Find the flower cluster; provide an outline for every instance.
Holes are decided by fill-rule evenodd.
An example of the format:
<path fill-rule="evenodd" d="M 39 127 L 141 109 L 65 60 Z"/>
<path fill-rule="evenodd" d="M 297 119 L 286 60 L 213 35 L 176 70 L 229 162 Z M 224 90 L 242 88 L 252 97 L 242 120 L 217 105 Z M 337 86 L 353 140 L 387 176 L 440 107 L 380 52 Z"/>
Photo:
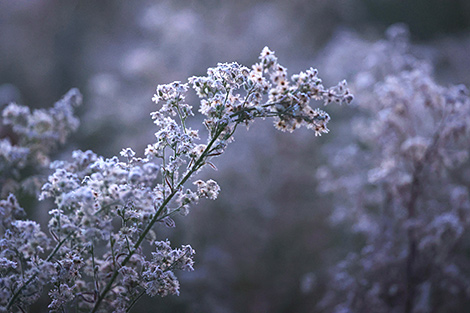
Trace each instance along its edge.
<path fill-rule="evenodd" d="M 179 283 L 173 272 L 174 269 L 187 270 L 192 271 L 194 262 L 193 259 L 195 252 L 189 245 L 184 246 L 180 249 L 172 249 L 167 239 L 167 241 L 156 242 L 156 252 L 152 252 L 153 257 L 151 262 L 147 262 L 143 273 L 143 277 L 146 282 L 146 293 L 151 296 L 157 295 L 165 296 L 169 294 L 174 294 L 179 295 Z"/>
<path fill-rule="evenodd" d="M 188 245 L 174 250 L 168 240 L 157 240 L 156 225 L 175 227 L 174 214 L 188 215 L 190 206 L 203 198 L 216 199 L 221 189 L 213 179 L 205 181 L 193 177 L 205 166 L 215 167 L 211 159 L 222 154 L 239 124 L 248 124 L 256 118 L 274 117 L 278 128 L 291 131 L 302 125 L 312 128 L 316 134 L 327 132 L 328 114 L 318 109 L 312 109 L 308 104 L 310 99 L 323 100 L 325 104 L 332 102 L 349 102 L 353 99 L 344 81 L 332 88 L 325 90 L 314 69 L 292 76 L 292 85 L 286 80 L 286 69 L 277 63 L 277 59 L 272 51 L 266 48 L 261 52 L 260 61 L 251 70 L 235 63 L 221 64 L 208 70 L 208 77 L 191 77 L 188 84 L 179 82 L 159 86 L 152 100 L 163 105 L 150 115 L 158 128 L 155 134 L 156 141 L 148 145 L 142 158 L 130 148 L 123 149 L 119 156 L 106 159 L 90 151 L 74 151 L 70 161 L 54 161 L 50 166 L 54 171 L 42 188 L 40 199 L 52 199 L 55 207 L 49 211 L 50 217 L 48 228 L 52 238 L 45 237 L 35 222 L 17 220 L 22 212 L 13 196 L 6 200 L 1 211 L 5 230 L 2 242 L 1 260 L 5 270 L 0 286 L 4 301 L 0 303 L 3 310 L 23 309 L 35 300 L 44 284 L 51 284 L 49 309 L 53 312 L 61 312 L 72 306 L 80 311 L 101 312 L 126 312 L 143 296 L 179 294 L 179 282 L 175 274 L 175 270 L 193 270 L 195 251 Z M 205 116 L 204 125 L 209 132 L 206 142 L 200 140 L 198 131 L 187 127 L 186 120 L 193 115 L 192 107 L 184 101 L 191 85 L 201 99 L 200 112 Z M 147 250 L 152 247 L 156 248 L 149 260 Z M 19 125 L 16 131 L 24 131 Z"/>
<path fill-rule="evenodd" d="M 334 194 L 338 203 L 331 217 L 335 223 L 346 222 L 352 226 L 351 230 L 365 237 L 365 245 L 359 253 L 352 253 L 333 269 L 333 278 L 321 306 L 337 312 L 394 312 L 456 311 L 465 304 L 470 294 L 470 273 L 462 261 L 467 257 L 457 252 L 464 232 L 470 225 L 470 204 L 467 180 L 455 172 L 468 161 L 470 126 L 470 98 L 467 89 L 462 86 L 443 87 L 437 84 L 432 77 L 429 64 L 412 59 L 410 55 L 396 55 L 397 60 L 383 60 L 395 64 L 393 72 L 375 85 L 375 89 L 358 100 L 358 107 L 362 112 L 361 117 L 353 120 L 354 137 L 351 144 L 336 151 L 329 166 L 322 167 L 317 173 L 321 182 L 320 191 Z M 406 48 L 406 43 L 395 38 L 387 43 L 389 50 Z M 407 32 L 395 26 L 390 31 L 402 35 Z"/>
<path fill-rule="evenodd" d="M 21 171 L 27 168 L 45 168 L 50 164 L 49 156 L 59 144 L 63 144 L 70 133 L 78 129 L 79 121 L 73 114 L 74 108 L 82 103 L 82 97 L 78 89 L 72 89 L 50 109 L 38 109 L 31 111 L 28 107 L 12 103 L 5 107 L 2 112 L 1 125 L 2 131 L 5 135 L 0 141 L 0 191 L 3 196 L 21 187 L 35 191 L 39 188 L 41 183 L 37 181 L 37 177 L 30 175 L 23 180 Z"/>
<path fill-rule="evenodd" d="M 38 299 L 41 294 L 44 285 L 50 282 L 51 274 L 53 267 L 49 261 L 42 258 L 44 252 L 50 249 L 50 239 L 40 229 L 39 224 L 33 221 L 24 220 L 20 220 L 25 214 L 14 195 L 11 193 L 8 199 L 0 201 L 1 232 L 2 236 L 0 240 L 0 271 L 1 275 L 0 282 L 0 309 L 3 311 L 16 300 L 18 306 L 29 305 Z"/>
<path fill-rule="evenodd" d="M 317 75 L 317 70 L 312 68 L 306 71 L 292 76 L 292 83 L 288 80 L 286 68 L 279 64 L 275 55 L 269 48 L 265 47 L 260 56 L 260 62 L 253 65 L 251 70 L 236 63 L 225 63 L 209 69 L 207 77 L 190 77 L 190 82 L 202 100 L 199 112 L 207 116 L 205 123 L 210 132 L 214 132 L 215 120 L 222 120 L 228 123 L 248 123 L 257 117 L 275 117 L 274 121 L 276 127 L 284 131 L 292 131 L 301 126 L 314 129 L 316 135 L 328 132 L 327 123 L 330 119 L 328 114 L 319 109 L 312 109 L 309 105 L 310 99 L 323 100 L 325 104 L 333 102 L 340 103 L 349 103 L 354 99 L 346 85 L 345 81 L 340 82 L 337 86 L 326 89 Z M 268 97 L 267 103 L 262 100 L 267 93 Z M 242 94 L 237 93 L 240 88 L 246 93 Z"/>

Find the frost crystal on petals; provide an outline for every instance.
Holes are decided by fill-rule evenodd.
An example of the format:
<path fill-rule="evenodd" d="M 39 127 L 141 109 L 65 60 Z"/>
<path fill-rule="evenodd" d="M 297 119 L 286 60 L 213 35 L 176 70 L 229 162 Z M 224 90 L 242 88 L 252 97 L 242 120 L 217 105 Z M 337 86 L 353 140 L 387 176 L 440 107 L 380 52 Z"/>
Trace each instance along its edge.
<path fill-rule="evenodd" d="M 130 148 L 127 148 L 123 149 L 120 153 L 121 156 L 125 157 L 130 159 L 131 158 L 135 156 L 135 152 Z"/>
<path fill-rule="evenodd" d="M 199 197 L 205 197 L 214 200 L 216 199 L 220 190 L 220 189 L 219 185 L 213 180 L 211 179 L 205 182 L 201 180 L 198 180 L 194 183 L 197 187 L 197 192 Z"/>

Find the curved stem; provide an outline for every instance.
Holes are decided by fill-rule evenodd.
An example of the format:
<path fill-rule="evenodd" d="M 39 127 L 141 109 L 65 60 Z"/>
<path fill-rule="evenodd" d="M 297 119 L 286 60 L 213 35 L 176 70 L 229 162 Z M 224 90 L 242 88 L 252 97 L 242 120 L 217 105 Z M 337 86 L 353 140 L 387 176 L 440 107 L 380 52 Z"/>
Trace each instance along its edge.
<path fill-rule="evenodd" d="M 144 290 L 140 292 L 138 296 L 134 299 L 132 301 L 130 305 L 127 309 L 126 312 L 130 312 L 130 311 L 132 308 L 137 302 L 145 293 L 145 290 Z"/>
<path fill-rule="evenodd" d="M 186 119 L 183 115 L 178 104 L 176 104 L 176 110 L 181 122 L 181 125 L 185 134 L 187 134 L 187 129 L 185 123 L 185 119 Z"/>

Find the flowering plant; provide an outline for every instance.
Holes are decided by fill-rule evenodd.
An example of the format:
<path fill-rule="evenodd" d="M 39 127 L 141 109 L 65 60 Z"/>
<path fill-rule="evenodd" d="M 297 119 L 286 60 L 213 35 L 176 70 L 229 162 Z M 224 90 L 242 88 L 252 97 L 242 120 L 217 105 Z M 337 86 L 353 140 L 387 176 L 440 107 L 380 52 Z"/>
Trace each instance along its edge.
<path fill-rule="evenodd" d="M 470 206 L 468 184 L 460 172 L 468 163 L 470 124 L 470 99 L 468 91 L 464 86 L 441 87 L 433 78 L 431 65 L 414 57 L 410 52 L 407 29 L 400 25 L 394 25 L 388 30 L 389 40 L 378 43 L 369 57 L 382 66 L 357 74 L 356 85 L 370 83 L 373 88 L 361 90 L 357 103 L 360 115 L 352 121 L 353 136 L 350 143 L 330 153 L 330 163 L 316 171 L 322 182 L 319 191 L 332 194 L 337 203 L 330 219 L 335 223 L 345 223 L 349 231 L 361 235 L 364 244 L 358 252 L 351 252 L 332 269 L 332 276 L 320 308 L 336 312 L 412 312 L 457 311 L 468 305 L 470 278 L 463 238 L 470 225 Z"/>
<path fill-rule="evenodd" d="M 207 76 L 190 78 L 188 83 L 175 82 L 158 86 L 152 101 L 163 104 L 158 111 L 150 114 L 158 128 L 155 142 L 148 145 L 142 158 L 130 148 L 123 149 L 118 157 L 105 159 L 90 151 L 74 151 L 71 161 L 57 161 L 50 164 L 54 171 L 42 188 L 40 199 L 53 198 L 55 207 L 51 209 L 48 227 L 51 238 L 45 235 L 36 222 L 20 220 L 23 211 L 13 194 L 1 202 L 0 211 L 2 218 L 0 304 L 2 310 L 22 310 L 36 300 L 45 286 L 52 286 L 49 291 L 51 312 L 61 312 L 68 307 L 74 307 L 79 311 L 102 312 L 127 312 L 143 296 L 179 294 L 179 283 L 174 271 L 193 269 L 195 251 L 188 245 L 173 249 L 168 240 L 159 241 L 155 233 L 156 225 L 176 226 L 172 217 L 176 214 L 188 215 L 190 206 L 202 198 L 216 199 L 220 189 L 216 181 L 195 179 L 194 175 L 206 166 L 215 167 L 211 159 L 224 153 L 239 124 L 249 125 L 255 118 L 274 118 L 275 127 L 283 131 L 292 131 L 301 126 L 313 129 L 316 136 L 328 132 L 327 124 L 330 118 L 326 112 L 309 107 L 309 100 L 322 100 L 326 103 L 350 103 L 353 98 L 344 81 L 331 88 L 325 88 L 313 68 L 288 78 L 286 68 L 279 64 L 273 52 L 266 47 L 261 53 L 259 62 L 250 69 L 235 63 L 224 63 L 208 69 Z M 203 123 L 207 131 L 207 139 L 201 142 L 198 131 L 187 126 L 187 119 L 193 115 L 192 107 L 185 102 L 186 93 L 192 86 L 201 100 L 199 110 L 205 117 Z M 151 248 L 151 257 L 145 252 Z"/>
<path fill-rule="evenodd" d="M 71 132 L 75 131 L 78 127 L 79 121 L 73 114 L 74 107 L 80 106 L 83 98 L 77 89 L 72 89 L 50 109 L 37 109 L 32 112 L 28 107 L 12 103 L 3 108 L 0 124 L 3 132 L 0 142 L 0 195 L 5 198 L 11 192 L 15 192 L 20 189 L 35 193 L 42 185 L 38 170 L 49 166 L 50 160 L 49 156 L 59 144 L 63 144 Z"/>

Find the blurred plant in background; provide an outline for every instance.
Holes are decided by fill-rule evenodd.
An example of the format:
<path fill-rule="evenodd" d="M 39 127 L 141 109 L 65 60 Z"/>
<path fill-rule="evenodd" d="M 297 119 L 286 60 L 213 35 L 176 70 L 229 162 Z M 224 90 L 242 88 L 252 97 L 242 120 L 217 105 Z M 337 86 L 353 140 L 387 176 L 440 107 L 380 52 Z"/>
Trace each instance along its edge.
<path fill-rule="evenodd" d="M 2 135 L 0 141 L 0 192 L 2 199 L 9 194 L 24 191 L 33 194 L 37 194 L 43 183 L 38 175 L 41 169 L 46 169 L 50 163 L 50 156 L 56 149 L 59 144 L 64 144 L 69 134 L 78 128 L 79 122 L 74 113 L 75 108 L 81 104 L 83 98 L 77 89 L 72 89 L 50 109 L 38 109 L 31 111 L 29 107 L 12 103 L 3 108 L 0 127 Z"/>
<path fill-rule="evenodd" d="M 407 29 L 401 24 L 388 29 L 388 40 L 377 44 L 367 58 L 374 59 L 374 66 L 368 70 L 357 74 L 354 84 L 358 95 L 358 112 L 349 127 L 354 131 L 353 141 L 343 147 L 328 149 L 331 162 L 317 171 L 320 192 L 331 194 L 336 203 L 331 219 L 335 224 L 346 225 L 364 241 L 360 252 L 350 252 L 344 260 L 331 270 L 332 274 L 324 299 L 319 304 L 321 308 L 335 312 L 437 312 L 458 311 L 469 305 L 470 268 L 468 264 L 468 242 L 464 235 L 469 233 L 470 209 L 468 178 L 463 174 L 468 165 L 470 126 L 470 101 L 468 90 L 463 86 L 442 87 L 432 79 L 432 66 L 410 55 Z"/>

